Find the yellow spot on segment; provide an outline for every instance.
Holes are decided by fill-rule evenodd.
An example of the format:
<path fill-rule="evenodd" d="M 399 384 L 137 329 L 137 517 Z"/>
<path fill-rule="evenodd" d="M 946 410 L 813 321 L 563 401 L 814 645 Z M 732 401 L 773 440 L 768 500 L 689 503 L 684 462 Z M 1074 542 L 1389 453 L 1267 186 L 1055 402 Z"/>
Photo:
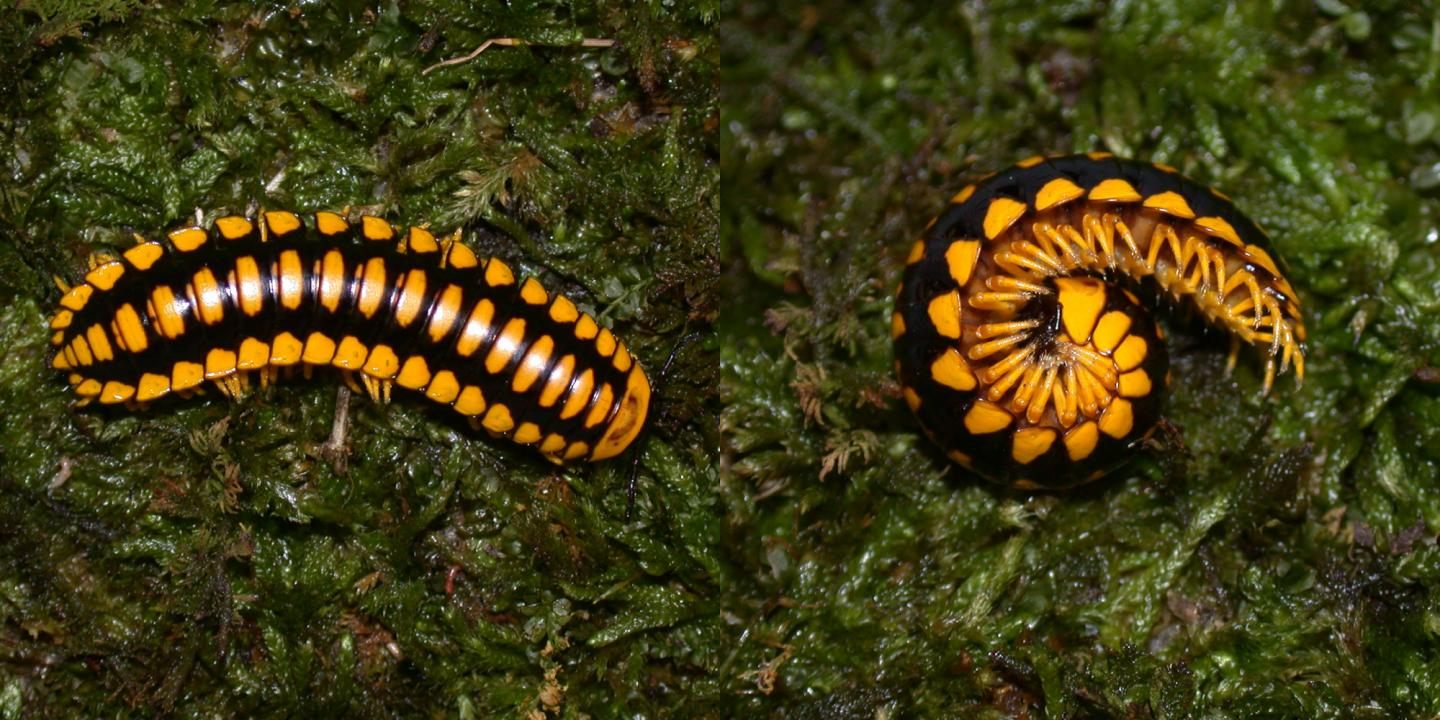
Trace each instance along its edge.
<path fill-rule="evenodd" d="M 77 336 L 72 342 L 67 350 L 75 356 L 74 358 L 67 357 L 71 362 L 71 366 L 88 366 L 94 364 L 94 357 L 90 350 L 89 344 L 84 337 Z"/>
<path fill-rule="evenodd" d="M 923 258 L 925 249 L 925 244 L 923 240 L 916 240 L 910 250 L 906 260 L 906 265 L 913 265 L 917 263 Z"/>
<path fill-rule="evenodd" d="M 159 243 L 148 242 L 134 246 L 123 252 L 123 257 L 138 270 L 148 270 L 164 253 L 163 247 Z"/>
<path fill-rule="evenodd" d="M 478 415 L 485 411 L 488 405 L 480 388 L 476 386 L 466 386 L 460 392 L 453 404 L 453 408 L 462 415 L 471 416 Z"/>
<path fill-rule="evenodd" d="M 71 369 L 74 365 L 64 351 L 62 350 L 53 357 L 51 363 L 51 367 L 58 370 L 66 370 Z M 55 335 L 62 336 L 55 339 L 54 344 L 59 344 L 59 341 L 63 340 L 63 333 L 58 333 Z"/>
<path fill-rule="evenodd" d="M 549 314 L 552 319 L 560 323 L 567 323 L 575 321 L 579 316 L 578 310 L 572 301 L 562 295 L 556 295 L 549 309 Z"/>
<path fill-rule="evenodd" d="M 483 427 L 494 433 L 505 433 L 515 426 L 509 410 L 504 404 L 498 403 L 492 406 L 481 421 Z"/>
<path fill-rule="evenodd" d="M 614 393 L 610 384 L 605 382 L 601 387 L 599 396 L 597 401 L 592 407 L 584 422 L 585 427 L 592 427 L 599 424 L 609 416 L 614 400 Z"/>
<path fill-rule="evenodd" d="M 96 360 L 100 363 L 114 359 L 114 354 L 108 336 L 99 324 L 90 327 L 87 331 L 86 335 Z"/>
<path fill-rule="evenodd" d="M 386 272 L 384 260 L 378 256 L 368 260 L 365 265 L 357 303 L 356 307 L 364 317 L 369 318 L 373 317 L 385 295 L 386 285 Z"/>
<path fill-rule="evenodd" d="M 976 378 L 968 364 L 955 347 L 949 347 L 931 364 L 931 376 L 939 384 L 961 391 L 968 391 L 974 389 L 977 384 Z"/>
<path fill-rule="evenodd" d="M 108 290 L 112 288 L 116 280 L 124 274 L 124 264 L 117 261 L 112 261 L 101 265 L 88 272 L 84 278 L 86 282 L 100 290 Z"/>
<path fill-rule="evenodd" d="M 50 329 L 60 330 L 69 327 L 73 320 L 73 315 L 72 311 L 62 309 L 53 316 L 49 324 Z"/>
<path fill-rule="evenodd" d="M 535 423 L 525 422 L 518 427 L 511 439 L 514 442 L 520 444 L 532 444 L 538 441 L 541 436 L 541 432 L 539 428 Z"/>
<path fill-rule="evenodd" d="M 1105 353 L 1112 352 L 1128 331 L 1131 325 L 1131 318 L 1122 311 L 1115 310 L 1107 313 L 1101 318 L 1094 331 L 1092 339 L 1096 349 Z"/>
<path fill-rule="evenodd" d="M 393 239 L 394 235 L 394 231 L 391 225 L 386 221 L 377 217 L 367 215 L 362 217 L 362 234 L 367 240 L 376 241 L 387 241 Z"/>
<path fill-rule="evenodd" d="M 227 349 L 219 348 L 213 348 L 207 354 L 205 360 L 205 380 L 214 379 L 232 374 L 236 371 L 237 356 L 235 352 Z"/>
<path fill-rule="evenodd" d="M 1139 201 L 1142 197 L 1138 192 L 1129 182 L 1122 179 L 1113 178 L 1102 181 L 1092 188 L 1088 195 L 1088 199 L 1092 201 L 1131 202 Z"/>
<path fill-rule="evenodd" d="M 1237 247 L 1243 247 L 1243 243 L 1232 225 L 1222 218 L 1213 216 L 1205 216 L 1194 219 L 1193 224 L 1207 234 L 1224 240 Z"/>
<path fill-rule="evenodd" d="M 517 393 L 527 392 L 536 382 L 549 364 L 554 348 L 554 341 L 548 334 L 542 336 L 532 344 L 516 369 L 512 383 L 512 389 Z"/>
<path fill-rule="evenodd" d="M 86 379 L 76 386 L 75 392 L 82 397 L 94 397 L 99 395 L 102 389 L 102 385 L 98 380 L 92 379 Z"/>
<path fill-rule="evenodd" d="M 553 455 L 563 449 L 566 443 L 564 437 L 558 434 L 553 433 L 545 437 L 545 441 L 541 443 L 539 450 L 546 455 Z"/>
<path fill-rule="evenodd" d="M 967 201 L 972 196 L 976 189 L 976 185 L 972 184 L 964 187 L 952 197 L 950 202 L 953 204 L 961 204 Z"/>
<path fill-rule="evenodd" d="M 993 240 L 1006 230 L 1026 212 L 1027 207 L 1024 203 L 1011 198 L 999 197 L 991 200 L 983 222 L 983 228 L 986 238 Z"/>
<path fill-rule="evenodd" d="M 407 327 L 415 320 L 423 303 L 426 286 L 426 273 L 419 269 L 412 269 L 404 276 L 395 305 L 394 320 L 401 328 Z"/>
<path fill-rule="evenodd" d="M 332 365 L 343 369 L 356 370 L 361 370 L 368 353 L 368 348 L 354 336 L 347 335 L 342 338 L 331 361 Z"/>
<path fill-rule="evenodd" d="M 907 405 L 912 412 L 917 412 L 922 404 L 922 398 L 911 388 L 905 386 L 902 390 L 902 395 Z"/>
<path fill-rule="evenodd" d="M 967 413 L 964 419 L 964 424 L 968 432 L 978 435 L 996 432 L 1010 425 L 1013 418 L 1008 412 L 996 404 L 983 400 L 977 400 Z"/>
<path fill-rule="evenodd" d="M 621 372 L 628 372 L 632 366 L 633 362 L 631 355 L 623 342 L 618 344 L 612 365 Z"/>
<path fill-rule="evenodd" d="M 282 307 L 289 310 L 299 309 L 303 296 L 304 277 L 298 252 L 294 250 L 285 250 L 278 256 L 279 298 Z"/>
<path fill-rule="evenodd" d="M 213 325 L 223 320 L 224 310 L 224 300 L 222 291 L 215 277 L 209 268 L 203 268 L 192 277 L 191 288 L 198 317 L 205 325 Z"/>
<path fill-rule="evenodd" d="M 1079 461 L 1091 456 L 1098 442 L 1098 427 L 1094 421 L 1088 421 L 1066 433 L 1064 441 L 1069 458 L 1073 461 Z"/>
<path fill-rule="evenodd" d="M 1153 167 L 1154 167 L 1164 172 L 1173 174 L 1179 171 L 1174 167 L 1166 164 L 1160 163 L 1152 163 Z"/>
<path fill-rule="evenodd" d="M 170 390 L 170 381 L 168 376 L 150 373 L 143 373 L 139 381 L 135 399 L 140 402 L 146 402 L 167 394 Z"/>
<path fill-rule="evenodd" d="M 1148 348 L 1146 341 L 1138 335 L 1130 335 L 1115 351 L 1113 357 L 1118 368 L 1123 372 L 1133 370 L 1143 362 L 1147 354 Z"/>
<path fill-rule="evenodd" d="M 1095 151 L 1086 154 L 1086 156 L 1092 160 L 1102 160 L 1114 157 L 1113 153 L 1101 151 Z"/>
<path fill-rule="evenodd" d="M 904 334 L 906 327 L 903 317 L 900 312 L 893 312 L 891 322 L 891 331 L 892 339 L 897 339 Z"/>
<path fill-rule="evenodd" d="M 1016 166 L 1022 169 L 1027 169 L 1036 166 L 1045 160 L 1044 155 L 1036 155 L 1021 160 L 1015 164 Z"/>
<path fill-rule="evenodd" d="M 168 237 L 172 245 L 180 252 L 189 252 L 197 249 L 208 241 L 208 234 L 200 228 L 193 227 L 171 232 Z"/>
<path fill-rule="evenodd" d="M 485 270 L 485 281 L 491 286 L 500 286 L 513 284 L 515 281 L 513 273 L 508 265 L 498 258 L 491 257 L 486 263 Z"/>
<path fill-rule="evenodd" d="M 1056 438 L 1056 432 L 1048 428 L 1031 427 L 1017 431 L 1013 437 L 1012 450 L 1012 457 L 1019 463 L 1023 465 L 1031 462 L 1048 451 Z"/>
<path fill-rule="evenodd" d="M 651 390 L 648 380 L 637 367 L 627 378 L 626 389 L 608 429 L 597 446 L 591 460 L 602 460 L 619 454 L 636 438 L 643 427 L 647 415 Z"/>
<path fill-rule="evenodd" d="M 224 238 L 228 240 L 234 240 L 246 237 L 253 231 L 254 227 L 252 223 L 244 217 L 236 216 L 218 218 L 215 223 L 216 227 Z"/>
<path fill-rule="evenodd" d="M 301 227 L 301 221 L 292 213 L 285 211 L 272 211 L 264 213 L 264 219 L 272 236 L 281 236 L 296 230 Z"/>
<path fill-rule="evenodd" d="M 253 256 L 246 255 L 237 259 L 235 269 L 235 281 L 240 308 L 246 316 L 253 317 L 260 313 L 264 306 L 265 295 L 258 264 Z"/>
<path fill-rule="evenodd" d="M 1055 280 L 1058 290 L 1058 302 L 1060 306 L 1062 323 L 1066 332 L 1075 343 L 1083 344 L 1088 342 L 1105 303 L 1106 297 L 1106 289 L 1103 282 L 1092 278 L 1059 278 Z"/>
<path fill-rule="evenodd" d="M 495 307 L 490 300 L 482 298 L 475 306 L 458 339 L 455 349 L 456 353 L 463 357 L 468 357 L 475 352 L 492 330 Z"/>
<path fill-rule="evenodd" d="M 458 315 L 463 296 L 460 288 L 453 284 L 447 286 L 432 305 L 427 331 L 432 343 L 439 343 L 450 331 Z"/>
<path fill-rule="evenodd" d="M 1264 249 L 1252 244 L 1245 247 L 1245 254 L 1254 262 L 1277 277 L 1281 276 L 1281 272 L 1272 258 Z"/>
<path fill-rule="evenodd" d="M 600 329 L 599 334 L 595 342 L 596 348 L 600 355 L 608 358 L 614 353 L 617 347 L 617 341 L 613 334 L 608 328 Z"/>
<path fill-rule="evenodd" d="M 410 227 L 409 229 L 406 243 L 410 251 L 416 253 L 430 253 L 438 251 L 439 246 L 435 239 L 433 234 L 423 228 L 415 227 Z"/>
<path fill-rule="evenodd" d="M 269 363 L 278 366 L 286 366 L 295 364 L 302 359 L 304 344 L 293 334 L 284 330 L 275 336 L 271 345 L 271 355 Z"/>
<path fill-rule="evenodd" d="M 560 419 L 568 419 L 578 414 L 588 403 L 593 389 L 594 375 L 592 370 L 586 368 L 574 382 L 566 401 L 560 413 Z"/>
<path fill-rule="evenodd" d="M 103 404 L 114 404 L 124 402 L 130 399 L 135 394 L 135 387 L 118 381 L 107 381 L 104 385 L 99 397 L 99 401 Z"/>
<path fill-rule="evenodd" d="M 1144 200 L 1143 207 L 1154 209 L 1166 214 L 1183 219 L 1192 219 L 1196 216 L 1188 203 L 1179 193 L 1172 191 L 1165 191 L 1148 197 Z"/>
<path fill-rule="evenodd" d="M 116 334 L 120 343 L 132 353 L 144 352 L 148 345 L 147 336 L 139 314 L 131 303 L 125 303 L 116 311 L 114 322 Z"/>
<path fill-rule="evenodd" d="M 588 314 L 582 314 L 576 324 L 575 331 L 576 338 L 582 340 L 589 340 L 594 338 L 598 333 L 599 329 L 593 318 Z"/>
<path fill-rule="evenodd" d="M 557 364 L 547 378 L 538 401 L 541 407 L 549 408 L 555 404 L 561 395 L 569 386 L 575 368 L 575 356 L 566 354 Z"/>
<path fill-rule="evenodd" d="M 419 356 L 410 356 L 401 367 L 395 379 L 396 384 L 409 389 L 416 390 L 424 387 L 430 382 L 431 374 L 423 357 Z"/>
<path fill-rule="evenodd" d="M 71 310 L 78 311 L 83 309 L 94 291 L 93 287 L 87 284 L 79 284 L 67 291 L 60 301 L 62 306 Z"/>
<path fill-rule="evenodd" d="M 950 244 L 945 253 L 945 257 L 950 275 L 960 287 L 964 287 L 969 281 L 978 260 L 981 244 L 979 240 L 958 240 Z"/>
<path fill-rule="evenodd" d="M 329 364 L 335 353 L 336 347 L 334 341 L 323 333 L 317 331 L 311 333 L 306 340 L 302 355 L 302 359 L 306 364 L 319 365 Z"/>
<path fill-rule="evenodd" d="M 348 222 L 338 214 L 331 212 L 322 212 L 316 213 L 316 226 L 320 233 L 324 235 L 334 235 L 346 232 L 349 228 Z"/>
<path fill-rule="evenodd" d="M 503 327 L 486 357 L 484 363 L 488 372 L 494 374 L 500 372 L 508 363 L 517 350 L 524 339 L 525 331 L 525 320 L 521 318 L 512 318 Z"/>
<path fill-rule="evenodd" d="M 1048 181 L 1038 192 L 1035 199 L 1035 206 L 1037 211 L 1044 211 L 1072 201 L 1084 195 L 1084 190 L 1070 179 L 1062 177 Z"/>
<path fill-rule="evenodd" d="M 465 269 L 476 267 L 479 263 L 479 259 L 475 254 L 473 250 L 463 243 L 459 242 L 454 242 L 447 255 L 447 261 L 449 266 L 454 268 Z"/>
<path fill-rule="evenodd" d="M 172 367 L 171 376 L 171 388 L 176 391 L 182 391 L 199 385 L 204 379 L 204 367 L 197 363 L 185 361 L 179 361 Z"/>
<path fill-rule="evenodd" d="M 1147 373 L 1142 370 L 1137 370 L 1120 375 L 1119 380 L 1119 394 L 1124 397 L 1143 397 L 1149 394 L 1152 388 L 1150 379 Z"/>
<path fill-rule="evenodd" d="M 426 389 L 426 396 L 432 400 L 440 403 L 449 404 L 457 398 L 460 388 L 458 381 L 452 371 L 442 370 L 436 373 Z"/>
<path fill-rule="evenodd" d="M 957 290 L 953 290 L 947 293 L 937 296 L 930 301 L 927 312 L 930 319 L 938 334 L 945 338 L 958 339 L 961 335 L 961 315 L 959 294 Z"/>
<path fill-rule="evenodd" d="M 343 256 L 339 250 L 331 249 L 323 257 L 321 263 L 320 289 L 319 293 L 321 306 L 331 312 L 336 312 L 346 284 L 346 276 Z"/>
<path fill-rule="evenodd" d="M 365 361 L 363 370 L 369 376 L 383 380 L 389 380 L 395 377 L 399 367 L 399 358 L 392 348 L 384 344 L 376 344 L 370 351 L 369 356 Z"/>
<path fill-rule="evenodd" d="M 1130 401 L 1122 399 L 1115 399 L 1103 411 L 1099 420 L 1099 430 L 1113 438 L 1121 439 L 1128 435 L 1133 428 L 1133 413 Z"/>
<path fill-rule="evenodd" d="M 542 305 L 548 302 L 548 294 L 540 283 L 534 277 L 526 279 L 522 286 L 520 292 L 521 297 L 526 303 L 534 305 Z"/>

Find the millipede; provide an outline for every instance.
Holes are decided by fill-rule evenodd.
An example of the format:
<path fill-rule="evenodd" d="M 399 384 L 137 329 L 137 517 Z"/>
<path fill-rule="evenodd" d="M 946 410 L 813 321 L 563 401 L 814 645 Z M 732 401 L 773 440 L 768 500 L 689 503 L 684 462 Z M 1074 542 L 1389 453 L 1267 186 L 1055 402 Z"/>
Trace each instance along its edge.
<path fill-rule="evenodd" d="M 1231 337 L 1230 368 L 1242 343 L 1263 348 L 1266 357 L 1262 392 L 1268 393 L 1277 373 L 1293 366 L 1297 380 L 1303 380 L 1305 329 L 1296 294 L 1269 250 L 1268 237 L 1224 195 L 1184 177 L 1173 167 L 1127 160 L 1098 152 L 1060 157 L 1033 157 L 960 190 L 910 249 L 892 317 L 896 370 L 904 398 L 926 433 L 952 461 L 987 478 L 1025 489 L 1065 487 L 1097 479 L 1121 465 L 1158 424 L 1169 373 L 1163 331 L 1137 293 L 1164 296 L 1189 307 Z"/>
<path fill-rule="evenodd" d="M 309 224 L 293 212 L 274 210 L 250 217 L 220 216 L 208 230 L 198 224 L 171 231 L 163 243 L 136 236 L 137 244 L 116 255 L 95 255 L 82 282 L 67 287 L 51 320 L 54 368 L 65 372 L 80 404 L 143 406 L 170 394 L 191 394 L 209 383 L 230 399 L 242 396 L 256 382 L 263 387 L 296 370 L 331 367 L 378 402 L 388 402 L 394 385 L 451 408 L 492 435 L 535 447 L 551 462 L 609 459 L 632 443 L 645 425 L 651 390 L 647 376 L 624 343 L 563 294 L 549 292 L 535 277 L 521 278 L 499 257 L 480 258 L 455 232 L 442 238 L 417 225 L 401 231 L 380 217 L 362 216 L 355 222 L 336 212 L 315 212 Z"/>

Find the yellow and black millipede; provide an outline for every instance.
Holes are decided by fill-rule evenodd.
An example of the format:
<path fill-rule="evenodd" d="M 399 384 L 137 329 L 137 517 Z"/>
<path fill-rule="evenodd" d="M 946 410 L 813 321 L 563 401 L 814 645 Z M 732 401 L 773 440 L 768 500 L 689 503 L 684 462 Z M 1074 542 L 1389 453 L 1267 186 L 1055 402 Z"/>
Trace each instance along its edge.
<path fill-rule="evenodd" d="M 1029 159 L 959 191 L 911 248 L 892 319 L 897 372 L 905 399 L 926 432 L 956 462 L 984 476 L 1022 488 L 1063 487 L 1097 479 L 1126 460 L 1132 447 L 1148 436 L 1159 419 L 1169 359 L 1160 328 L 1134 291 L 1168 294 L 1232 336 L 1231 364 L 1241 342 L 1266 349 L 1264 388 L 1268 393 L 1278 365 L 1303 379 L 1305 328 L 1295 292 L 1268 250 L 1268 238 L 1223 195 L 1181 176 L 1174 168 L 1094 154 Z"/>
<path fill-rule="evenodd" d="M 599 460 L 618 455 L 636 438 L 646 419 L 651 389 L 645 374 L 622 342 L 563 295 L 550 293 L 534 278 L 521 279 L 499 258 L 481 259 L 454 234 L 440 239 L 420 226 L 401 232 L 382 219 L 364 215 L 355 225 L 337 213 L 316 212 L 311 227 L 291 212 L 270 211 L 254 219 L 236 216 L 218 218 L 209 231 L 197 226 L 170 231 L 167 244 L 143 239 L 117 257 L 96 258 L 82 282 L 66 290 L 51 321 L 54 367 L 65 372 L 81 403 L 143 404 L 171 393 L 187 393 L 209 381 L 231 398 L 241 395 L 254 379 L 267 386 L 286 368 L 332 367 L 361 382 L 374 400 L 387 401 L 395 384 L 452 408 L 491 434 L 537 448 L 550 461 Z"/>

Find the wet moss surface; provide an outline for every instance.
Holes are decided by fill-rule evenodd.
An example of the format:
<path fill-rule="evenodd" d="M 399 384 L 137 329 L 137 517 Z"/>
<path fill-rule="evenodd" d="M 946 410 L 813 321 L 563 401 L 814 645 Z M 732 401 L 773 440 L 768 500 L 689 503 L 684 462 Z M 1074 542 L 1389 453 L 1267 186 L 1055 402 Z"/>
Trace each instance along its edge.
<path fill-rule="evenodd" d="M 0 16 L 0 103 L 0 566 L 0 717 L 436 717 L 664 715 L 722 689 L 718 672 L 735 632 L 718 610 L 731 571 L 721 547 L 715 458 L 719 118 L 714 4 L 375 2 L 306 3 L 26 2 Z M 351 403 L 348 442 L 339 456 L 322 453 L 337 403 L 335 377 L 291 382 L 231 404 L 215 394 L 143 409 L 72 409 L 63 378 L 49 369 L 45 318 L 58 296 L 50 277 L 77 279 L 90 252 L 127 248 L 136 232 L 153 237 L 201 212 L 208 217 L 262 207 L 309 211 L 350 207 L 441 230 L 463 228 L 472 245 L 538 277 L 617 329 L 658 385 L 650 428 L 635 458 L 557 470 L 531 450 L 494 442 L 421 399 Z M 529 44 L 493 47 L 468 62 L 422 72 L 491 38 L 520 38 Z M 638 466 L 638 494 L 629 515 L 625 487 Z"/>
<path fill-rule="evenodd" d="M 757 672 L 751 703 L 798 717 L 952 716 L 975 717 L 1431 717 L 1440 711 L 1440 452 L 1440 351 L 1440 10 L 1427 4 L 1091 2 L 813 3 L 791 6 L 739 1 L 722 22 L 722 437 L 723 488 L 738 577 L 750 584 L 745 640 L 734 664 Z M 1164 313 L 1174 372 L 1167 414 L 1177 432 L 1107 480 L 1070 493 L 1027 494 L 991 486 L 949 464 L 917 431 L 890 372 L 890 300 L 913 238 L 962 185 L 1028 156 L 1092 150 L 1166 163 L 1227 193 L 1270 234 L 1302 298 L 1310 331 L 1305 384 L 1286 376 L 1269 398 L 1259 396 L 1262 365 L 1251 352 L 1227 375 L 1225 338 L 1184 314 Z"/>

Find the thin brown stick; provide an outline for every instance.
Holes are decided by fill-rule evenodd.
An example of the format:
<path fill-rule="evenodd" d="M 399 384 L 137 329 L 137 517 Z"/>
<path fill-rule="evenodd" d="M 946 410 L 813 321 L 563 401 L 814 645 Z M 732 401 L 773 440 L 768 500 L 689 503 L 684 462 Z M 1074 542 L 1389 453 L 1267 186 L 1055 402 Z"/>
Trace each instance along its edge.
<path fill-rule="evenodd" d="M 427 75 L 432 71 L 441 67 L 465 63 L 474 59 L 492 46 L 512 47 L 534 45 L 547 45 L 543 43 L 535 43 L 519 38 L 493 38 L 485 41 L 473 51 L 465 55 L 444 60 L 423 70 L 421 75 Z M 616 41 L 612 39 L 605 39 L 585 38 L 579 43 L 578 47 L 612 47 Z"/>

